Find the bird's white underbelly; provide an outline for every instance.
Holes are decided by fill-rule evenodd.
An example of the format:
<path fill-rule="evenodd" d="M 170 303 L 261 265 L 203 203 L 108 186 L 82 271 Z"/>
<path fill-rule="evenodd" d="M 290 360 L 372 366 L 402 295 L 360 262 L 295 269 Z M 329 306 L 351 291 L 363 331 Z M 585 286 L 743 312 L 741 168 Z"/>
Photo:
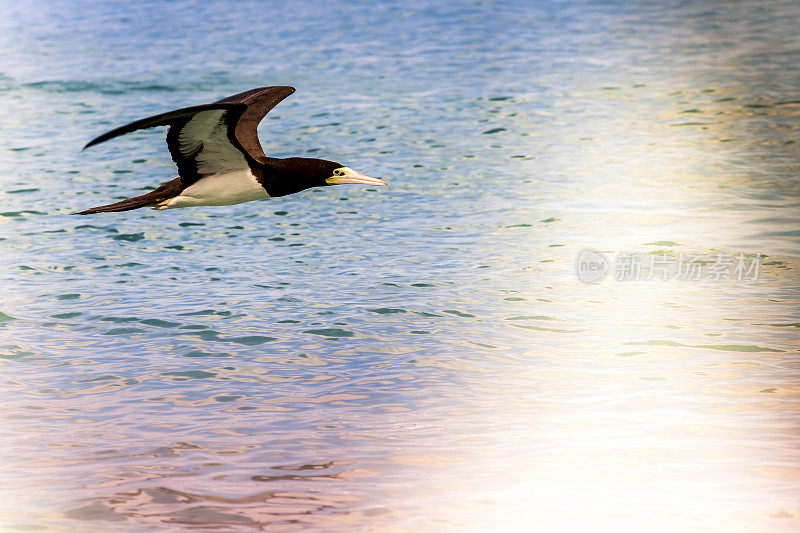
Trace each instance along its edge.
<path fill-rule="evenodd" d="M 197 206 L 210 206 L 231 205 L 270 197 L 249 169 L 205 177 L 183 190 L 179 195 L 156 207 L 156 209 L 166 209 Z"/>

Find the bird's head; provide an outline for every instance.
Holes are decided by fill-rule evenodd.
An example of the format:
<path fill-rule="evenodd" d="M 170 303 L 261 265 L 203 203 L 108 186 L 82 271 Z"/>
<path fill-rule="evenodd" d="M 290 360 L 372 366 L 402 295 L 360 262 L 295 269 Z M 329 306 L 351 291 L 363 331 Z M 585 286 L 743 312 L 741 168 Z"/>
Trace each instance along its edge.
<path fill-rule="evenodd" d="M 378 186 L 384 186 L 389 185 L 385 181 L 362 174 L 337 162 L 319 159 L 301 158 L 288 158 L 281 160 L 281 171 L 278 177 L 268 189 L 270 196 L 282 196 L 313 187 L 347 184 L 358 184 Z"/>

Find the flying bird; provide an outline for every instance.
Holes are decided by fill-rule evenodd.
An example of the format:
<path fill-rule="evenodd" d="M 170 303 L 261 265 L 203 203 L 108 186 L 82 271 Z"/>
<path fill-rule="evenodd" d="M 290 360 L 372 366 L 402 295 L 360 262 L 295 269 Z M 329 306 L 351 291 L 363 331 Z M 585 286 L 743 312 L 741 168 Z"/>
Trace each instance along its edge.
<path fill-rule="evenodd" d="M 289 195 L 312 187 L 344 184 L 387 185 L 383 180 L 367 176 L 339 163 L 327 160 L 297 157 L 275 158 L 266 156 L 258 139 L 257 126 L 270 110 L 296 90 L 291 86 L 272 86 L 254 89 L 225 98 L 213 103 L 183 108 L 135 121 L 105 133 L 88 142 L 84 149 L 130 132 L 160 126 L 169 126 L 166 140 L 170 154 L 178 169 L 178 177 L 145 194 L 107 205 L 95 207 L 75 214 L 85 215 L 104 212 L 119 212 L 145 207 L 161 210 L 186 207 L 231 205 L 265 198 Z"/>

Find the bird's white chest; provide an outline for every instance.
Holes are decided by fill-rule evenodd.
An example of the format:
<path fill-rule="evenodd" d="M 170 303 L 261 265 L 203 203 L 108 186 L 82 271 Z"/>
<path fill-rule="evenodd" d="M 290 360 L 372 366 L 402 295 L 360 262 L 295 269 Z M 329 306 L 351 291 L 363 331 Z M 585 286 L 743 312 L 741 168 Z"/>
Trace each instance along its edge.
<path fill-rule="evenodd" d="M 205 177 L 183 190 L 180 195 L 170 200 L 165 208 L 172 208 L 198 206 L 210 206 L 231 205 L 270 197 L 249 169 Z"/>

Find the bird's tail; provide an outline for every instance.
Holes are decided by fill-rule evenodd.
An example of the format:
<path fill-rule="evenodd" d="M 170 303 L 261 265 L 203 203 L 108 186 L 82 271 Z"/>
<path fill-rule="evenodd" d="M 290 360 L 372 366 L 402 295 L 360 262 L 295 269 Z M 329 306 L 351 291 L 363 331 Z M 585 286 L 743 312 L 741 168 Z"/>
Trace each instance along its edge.
<path fill-rule="evenodd" d="M 95 207 L 72 214 L 85 215 L 106 212 L 120 212 L 144 207 L 153 206 L 163 201 L 178 195 L 184 188 L 180 178 L 176 178 L 143 195 L 130 198 L 114 203 Z"/>

